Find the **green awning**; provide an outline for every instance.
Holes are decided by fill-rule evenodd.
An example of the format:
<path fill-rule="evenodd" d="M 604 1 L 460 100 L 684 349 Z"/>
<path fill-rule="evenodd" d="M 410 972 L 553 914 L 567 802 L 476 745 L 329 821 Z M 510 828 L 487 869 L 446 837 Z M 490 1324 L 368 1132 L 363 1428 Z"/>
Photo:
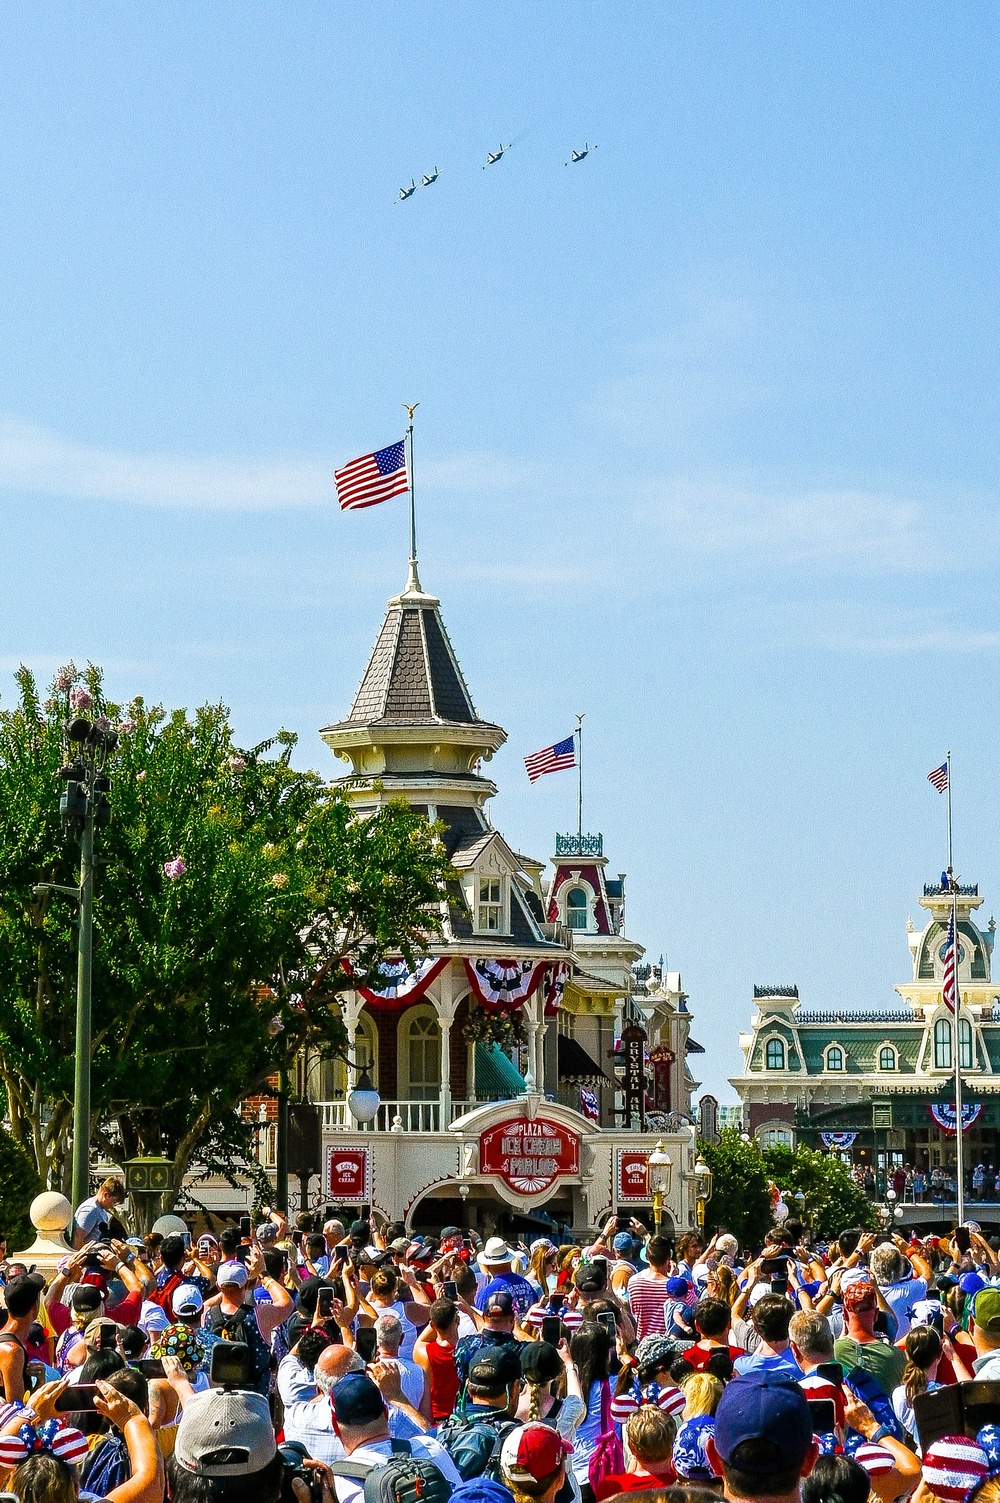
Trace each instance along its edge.
<path fill-rule="evenodd" d="M 495 1043 L 486 1044 L 476 1043 L 475 1054 L 475 1068 L 476 1094 L 478 1099 L 509 1099 L 525 1094 L 526 1083 L 510 1059 Z"/>

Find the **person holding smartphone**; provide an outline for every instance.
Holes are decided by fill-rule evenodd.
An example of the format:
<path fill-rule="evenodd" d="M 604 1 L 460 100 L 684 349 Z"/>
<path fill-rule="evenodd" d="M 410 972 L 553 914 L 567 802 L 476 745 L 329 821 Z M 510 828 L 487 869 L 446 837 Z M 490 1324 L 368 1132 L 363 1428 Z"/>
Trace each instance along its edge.
<path fill-rule="evenodd" d="M 556 1428 L 565 1440 L 572 1443 L 579 1425 L 587 1414 L 577 1365 L 572 1358 L 568 1341 L 563 1337 L 554 1345 L 544 1340 L 530 1344 L 522 1350 L 521 1364 L 524 1383 L 515 1416 L 522 1423 L 542 1420 Z"/>

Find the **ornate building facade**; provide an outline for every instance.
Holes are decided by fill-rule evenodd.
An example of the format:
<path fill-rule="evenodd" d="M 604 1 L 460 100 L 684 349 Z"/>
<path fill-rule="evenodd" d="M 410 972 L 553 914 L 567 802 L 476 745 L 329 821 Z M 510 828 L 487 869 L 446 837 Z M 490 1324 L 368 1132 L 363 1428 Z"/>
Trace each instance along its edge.
<path fill-rule="evenodd" d="M 322 1198 L 334 1204 L 373 1203 L 391 1219 L 427 1229 L 454 1223 L 501 1228 L 512 1216 L 555 1226 L 588 1227 L 620 1202 L 650 1213 L 645 1158 L 661 1137 L 673 1162 L 665 1219 L 676 1228 L 692 1223 L 695 1148 L 685 1056 L 690 1019 L 678 977 L 636 973 L 644 950 L 624 933 L 625 876 L 607 877 L 602 835 L 558 836 L 551 877 L 545 863 L 522 854 L 490 822 L 489 802 L 497 789 L 484 770 L 507 734 L 477 712 L 434 598 L 423 590 L 413 565 L 405 590 L 391 600 L 349 714 L 320 731 L 328 747 L 349 768 L 337 781 L 360 814 L 398 796 L 445 827 L 443 839 L 456 874 L 442 918 L 443 934 L 413 974 L 402 963 L 386 975 L 384 989 L 346 992 L 342 1012 L 354 1050 L 352 1064 L 300 1062 L 300 1097 L 318 1104 L 322 1119 Z M 632 1024 L 645 1035 L 649 1128 L 627 1119 L 619 1050 L 622 1031 Z M 355 1121 L 347 1102 L 364 1064 L 381 1101 L 371 1123 Z"/>
<path fill-rule="evenodd" d="M 880 1185 L 899 1166 L 946 1170 L 955 1162 L 954 1081 L 955 1021 L 942 1000 L 944 953 L 953 896 L 939 885 L 927 885 L 919 901 L 927 916 L 922 928 L 906 921 L 911 976 L 895 988 L 899 1001 L 880 1010 L 812 1009 L 802 1005 L 796 986 L 756 986 L 750 1029 L 739 1036 L 744 1068 L 731 1082 L 742 1099 L 745 1129 L 765 1143 L 798 1142 L 834 1150 L 875 1171 Z M 966 1122 L 964 1139 L 966 1171 L 979 1162 L 1000 1167 L 1000 993 L 991 975 L 995 922 L 980 928 L 976 915 L 983 901 L 976 886 L 965 886 L 958 893 L 960 1015 L 956 1025 Z"/>

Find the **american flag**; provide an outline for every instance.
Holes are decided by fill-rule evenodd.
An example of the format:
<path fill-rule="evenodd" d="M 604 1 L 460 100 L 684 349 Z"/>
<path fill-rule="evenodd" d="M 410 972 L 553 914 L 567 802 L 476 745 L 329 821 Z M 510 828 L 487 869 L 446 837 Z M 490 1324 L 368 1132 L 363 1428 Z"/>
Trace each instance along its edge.
<path fill-rule="evenodd" d="M 928 779 L 940 794 L 947 790 L 949 779 L 947 762 L 935 768 L 927 775 Z"/>
<path fill-rule="evenodd" d="M 598 1097 L 595 1092 L 585 1088 L 580 1089 L 581 1108 L 582 1114 L 592 1121 L 599 1122 L 600 1118 L 600 1109 Z"/>
<path fill-rule="evenodd" d="M 942 995 L 945 1004 L 953 1015 L 956 1011 L 957 991 L 957 974 L 956 953 L 957 949 L 953 913 L 949 921 L 948 937 L 944 960 Z"/>
<path fill-rule="evenodd" d="M 408 490 L 404 439 L 354 460 L 334 474 L 341 509 L 359 509 L 383 502 Z"/>
<path fill-rule="evenodd" d="M 538 752 L 525 756 L 524 761 L 529 779 L 532 783 L 545 774 L 576 767 L 575 737 L 571 736 Z"/>

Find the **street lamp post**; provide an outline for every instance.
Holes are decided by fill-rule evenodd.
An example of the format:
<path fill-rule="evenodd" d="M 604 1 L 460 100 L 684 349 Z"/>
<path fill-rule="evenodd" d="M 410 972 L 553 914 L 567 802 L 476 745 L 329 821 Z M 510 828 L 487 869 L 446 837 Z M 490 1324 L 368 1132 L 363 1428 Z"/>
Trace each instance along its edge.
<path fill-rule="evenodd" d="M 696 1206 L 697 1223 L 700 1231 L 704 1229 L 706 1208 L 708 1202 L 711 1198 L 713 1185 L 713 1178 L 711 1170 L 700 1154 L 693 1171 L 696 1184 L 697 1201 Z"/>
<path fill-rule="evenodd" d="M 80 839 L 80 887 L 71 888 L 57 884 L 37 884 L 35 893 L 58 891 L 73 897 L 78 903 L 78 955 L 73 1118 L 72 1199 L 75 1207 L 89 1196 L 92 974 L 92 913 L 95 828 L 110 824 L 110 781 L 104 769 L 118 742 L 118 734 L 103 716 L 91 721 L 79 716 L 66 723 L 65 732 L 68 744 L 68 762 L 59 771 L 65 787 L 60 798 L 60 813 L 64 830 Z"/>
<path fill-rule="evenodd" d="M 347 1094 L 346 1103 L 349 1111 L 360 1126 L 365 1126 L 374 1120 L 381 1104 L 381 1099 L 369 1076 L 367 1062 L 363 1060 L 360 1066 L 360 1072 L 354 1088 Z"/>
<path fill-rule="evenodd" d="M 661 1138 L 649 1154 L 647 1160 L 649 1183 L 652 1199 L 655 1232 L 659 1236 L 662 1226 L 664 1203 L 670 1191 L 672 1172 L 672 1161 Z"/>

